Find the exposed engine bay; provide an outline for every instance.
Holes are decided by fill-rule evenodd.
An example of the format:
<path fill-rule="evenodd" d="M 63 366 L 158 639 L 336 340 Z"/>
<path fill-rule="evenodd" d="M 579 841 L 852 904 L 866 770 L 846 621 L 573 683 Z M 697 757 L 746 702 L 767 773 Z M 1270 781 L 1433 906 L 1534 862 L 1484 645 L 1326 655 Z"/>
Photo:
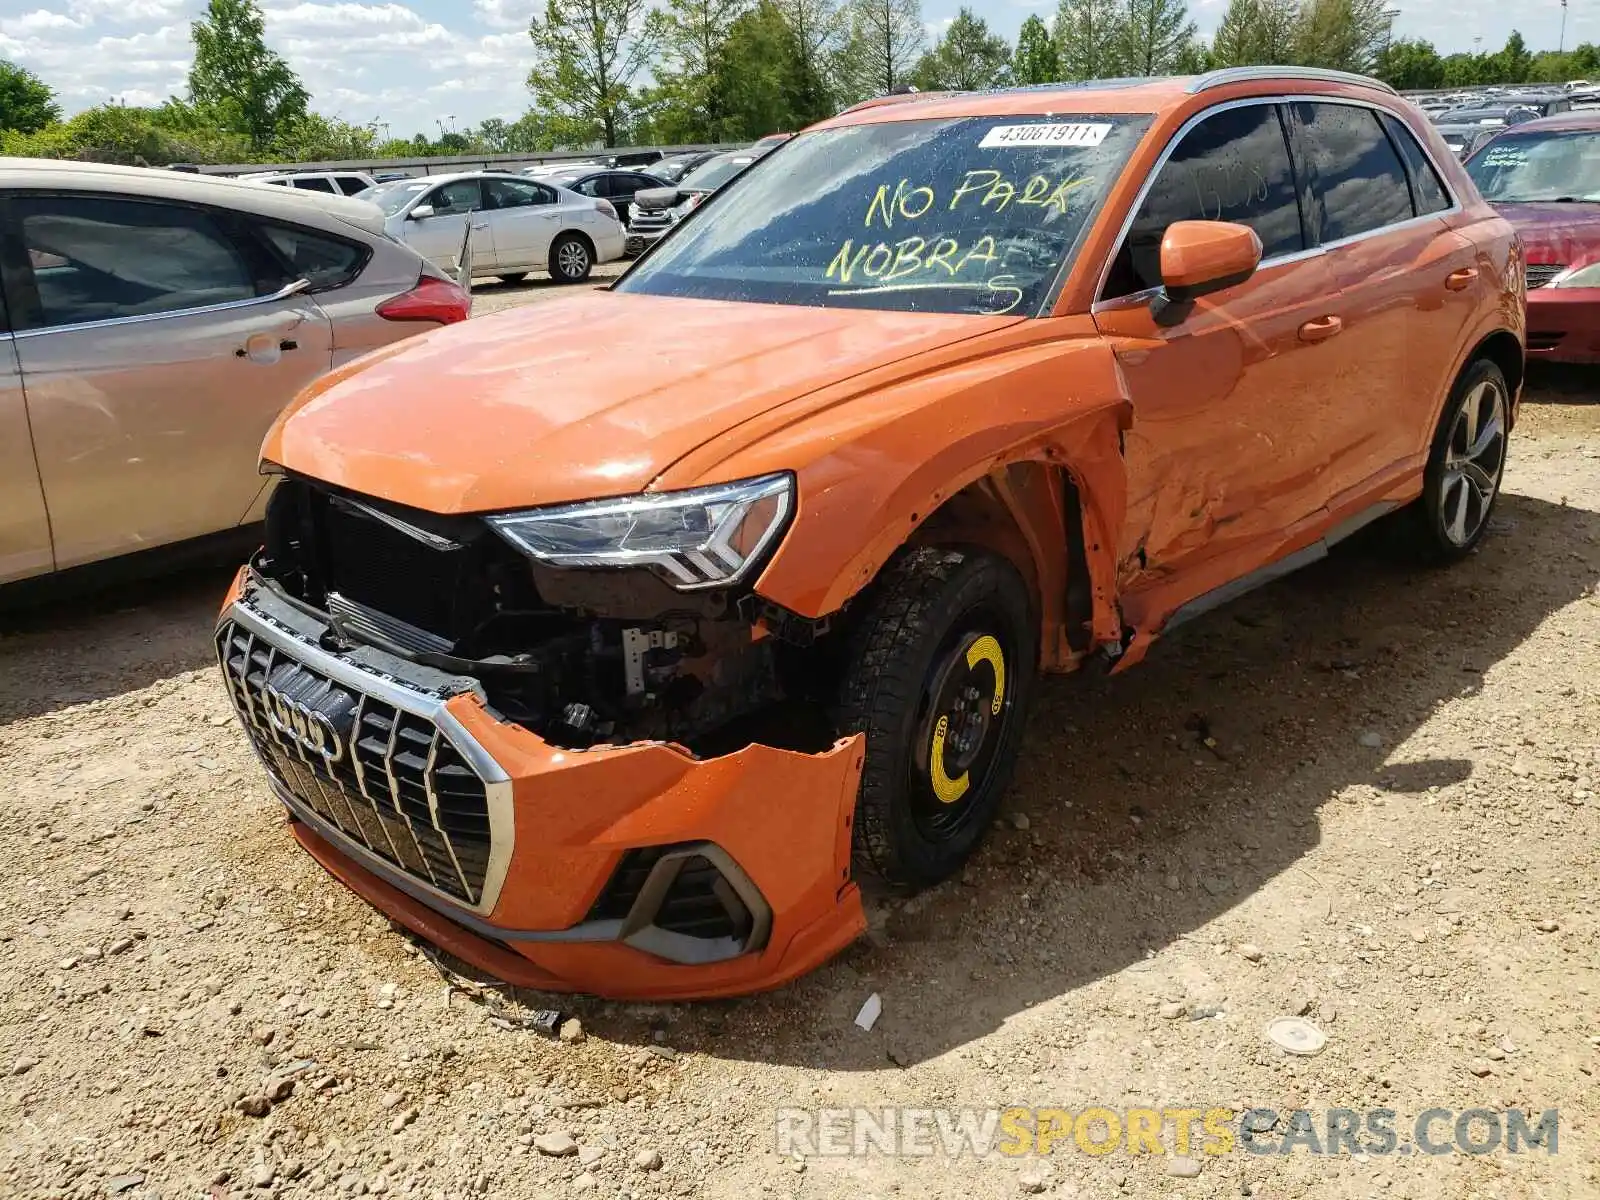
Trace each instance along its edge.
<path fill-rule="evenodd" d="M 824 750 L 835 740 L 822 699 L 836 663 L 827 625 L 776 609 L 745 589 L 683 593 L 645 569 L 555 567 L 528 559 L 477 516 L 441 516 L 350 493 L 292 475 L 279 482 L 268 510 L 265 548 L 253 566 L 268 586 L 327 622 L 333 643 L 373 645 L 413 661 L 478 679 L 495 711 L 553 744 L 572 749 L 652 740 L 676 742 L 701 757 L 727 753 L 756 741 L 796 750 Z"/>

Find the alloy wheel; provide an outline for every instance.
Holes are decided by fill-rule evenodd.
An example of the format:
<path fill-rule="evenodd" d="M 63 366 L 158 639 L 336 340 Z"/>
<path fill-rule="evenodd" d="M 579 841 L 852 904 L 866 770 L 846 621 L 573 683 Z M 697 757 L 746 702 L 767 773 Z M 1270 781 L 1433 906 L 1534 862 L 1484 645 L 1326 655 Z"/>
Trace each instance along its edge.
<path fill-rule="evenodd" d="M 1467 547 L 1477 536 L 1488 517 L 1502 477 L 1506 452 L 1506 396 L 1497 383 L 1484 379 L 1465 397 L 1450 435 L 1442 478 L 1439 510 L 1446 538 L 1456 547 Z"/>
<path fill-rule="evenodd" d="M 560 247 L 558 254 L 558 266 L 565 277 L 575 279 L 584 275 L 588 268 L 588 254 L 582 243 L 575 241 L 570 241 Z"/>

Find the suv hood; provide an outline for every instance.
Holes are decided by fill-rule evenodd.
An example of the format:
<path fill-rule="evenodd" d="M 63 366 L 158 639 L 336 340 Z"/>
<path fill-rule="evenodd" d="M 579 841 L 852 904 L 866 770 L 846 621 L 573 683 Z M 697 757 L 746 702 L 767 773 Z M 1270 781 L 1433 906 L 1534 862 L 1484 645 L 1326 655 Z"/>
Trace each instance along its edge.
<path fill-rule="evenodd" d="M 766 411 L 863 372 L 1014 324 L 1023 318 L 891 312 L 697 300 L 597 291 L 565 300 L 479 318 L 397 344 L 337 371 L 303 393 L 269 433 L 262 456 L 293 471 L 397 503 L 437 513 L 488 512 L 638 493 L 684 455 Z"/>
<path fill-rule="evenodd" d="M 1529 263 L 1566 265 L 1590 261 L 1600 255 L 1600 204 L 1590 203 L 1536 203 L 1494 204 L 1495 209 L 1512 224 L 1523 239 Z"/>

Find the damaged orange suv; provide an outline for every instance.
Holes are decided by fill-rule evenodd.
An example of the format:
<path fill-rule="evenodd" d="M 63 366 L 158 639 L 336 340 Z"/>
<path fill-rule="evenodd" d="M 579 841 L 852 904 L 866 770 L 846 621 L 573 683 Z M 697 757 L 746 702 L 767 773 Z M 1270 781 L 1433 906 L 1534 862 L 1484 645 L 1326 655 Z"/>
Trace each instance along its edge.
<path fill-rule="evenodd" d="M 1315 558 L 1365 524 L 1387 516 L 1423 559 L 1458 559 L 1482 538 L 1498 491 L 1523 374 L 1522 250 L 1417 110 L 1377 83 L 1318 72 L 1241 68 L 1200 77 L 872 101 L 795 137 L 697 210 L 614 286 L 444 329 L 360 360 L 313 387 L 282 417 L 263 448 L 276 485 L 263 552 L 240 573 L 216 632 L 231 699 L 306 850 L 380 910 L 463 959 L 518 985 L 628 997 L 709 997 L 771 987 L 819 964 L 862 931 L 862 877 L 916 889 L 955 872 L 990 826 L 1015 763 L 1036 672 L 1128 667 L 1173 626 Z"/>

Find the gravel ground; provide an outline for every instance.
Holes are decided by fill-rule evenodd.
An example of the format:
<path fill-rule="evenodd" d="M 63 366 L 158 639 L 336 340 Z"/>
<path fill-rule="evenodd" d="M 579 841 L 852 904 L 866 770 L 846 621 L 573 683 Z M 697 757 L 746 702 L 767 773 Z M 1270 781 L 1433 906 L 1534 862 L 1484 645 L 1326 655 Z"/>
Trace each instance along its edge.
<path fill-rule="evenodd" d="M 1528 403 L 1492 536 L 1471 560 L 1445 573 L 1403 570 L 1357 547 L 1187 627 L 1122 679 L 1053 679 L 1042 688 L 1008 816 L 963 878 L 913 901 L 873 903 L 871 935 L 815 975 L 766 997 L 707 1005 L 620 1005 L 449 987 L 428 956 L 296 851 L 229 710 L 210 655 L 209 626 L 225 574 L 205 571 L 5 620 L 0 629 L 0 859 L 10 863 L 0 887 L 0 1195 L 25 1197 L 574 1196 L 837 1197 L 1046 1195 L 1068 1197 L 1576 1197 L 1600 1195 L 1600 953 L 1596 866 L 1600 813 L 1600 410 L 1589 378 L 1544 374 Z M 1559 1154 L 1423 1157 L 1225 1156 L 1203 1161 L 1060 1150 L 1046 1162 L 988 1158 L 779 1158 L 774 1141 L 776 1107 L 853 1105 L 1386 1106 L 1408 1118 L 1430 1107 L 1561 1109 Z M 1302 1011 L 1328 1035 L 1320 1057 L 1291 1059 L 1262 1038 L 1268 1019 Z M 552 1002 L 577 1017 L 586 1036 L 553 1042 L 517 1025 L 518 1013 Z M 481 290 L 480 306 L 552 292 L 535 284 Z M 870 1033 L 851 1023 L 872 992 L 884 1013 Z"/>

